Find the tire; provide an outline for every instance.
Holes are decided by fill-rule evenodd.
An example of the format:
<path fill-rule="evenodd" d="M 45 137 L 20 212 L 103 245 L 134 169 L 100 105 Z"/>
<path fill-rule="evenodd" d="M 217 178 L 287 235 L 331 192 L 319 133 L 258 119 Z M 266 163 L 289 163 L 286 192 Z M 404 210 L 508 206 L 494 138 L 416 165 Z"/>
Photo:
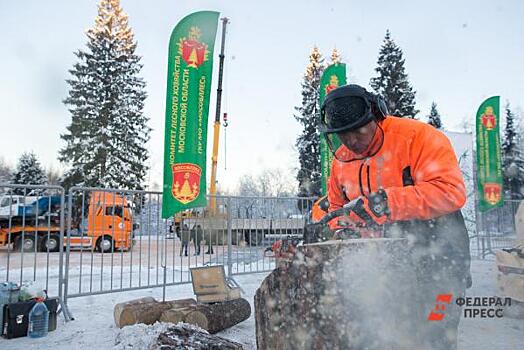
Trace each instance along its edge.
<path fill-rule="evenodd" d="M 50 235 L 49 238 L 46 234 L 42 239 L 43 241 L 40 248 L 42 252 L 47 252 L 49 248 L 49 252 L 57 252 L 59 251 L 60 243 L 60 237 L 57 235 Z"/>
<path fill-rule="evenodd" d="M 113 242 L 112 238 L 109 236 L 103 236 L 99 238 L 96 245 L 98 252 L 105 253 L 107 253 L 112 252 Z"/>
<path fill-rule="evenodd" d="M 15 250 L 18 251 L 29 252 L 33 252 L 35 251 L 36 239 L 34 234 L 32 233 L 25 233 L 23 236 L 23 242 L 22 239 L 22 235 L 20 235 L 16 238 L 15 243 Z"/>

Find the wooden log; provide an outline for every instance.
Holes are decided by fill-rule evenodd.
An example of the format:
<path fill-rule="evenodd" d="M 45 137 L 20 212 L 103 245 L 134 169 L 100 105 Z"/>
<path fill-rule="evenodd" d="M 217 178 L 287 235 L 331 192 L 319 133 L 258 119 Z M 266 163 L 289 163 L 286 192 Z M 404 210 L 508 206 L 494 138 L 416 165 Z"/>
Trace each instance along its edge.
<path fill-rule="evenodd" d="M 135 304 L 124 308 L 120 314 L 119 318 L 115 320 L 116 325 L 120 328 L 129 325 L 140 323 L 148 324 L 149 325 L 154 323 L 159 320 L 162 313 L 167 310 L 171 308 L 171 305 L 167 303 L 153 302 L 155 303 L 149 303 Z"/>
<path fill-rule="evenodd" d="M 176 324 L 180 322 L 185 322 L 186 317 L 190 312 L 194 311 L 194 307 L 185 307 L 183 308 L 175 308 L 169 309 L 163 312 L 159 320 L 159 321 L 164 322 L 168 322 Z"/>
<path fill-rule="evenodd" d="M 180 308 L 184 308 L 192 306 L 197 305 L 197 301 L 196 300 L 192 298 L 187 298 L 189 299 L 181 299 L 169 301 L 165 302 L 167 303 L 174 309 Z"/>
<path fill-rule="evenodd" d="M 416 340 L 404 335 L 414 333 L 411 321 L 419 311 L 408 307 L 414 304 L 415 294 L 411 287 L 416 285 L 416 276 L 411 264 L 405 258 L 409 255 L 405 239 L 354 239 L 342 241 L 330 241 L 300 246 L 294 259 L 278 267 L 263 281 L 255 296 L 255 314 L 257 349 L 286 349 L 392 349 L 417 348 Z"/>
<path fill-rule="evenodd" d="M 162 302 L 157 301 L 151 297 L 148 297 L 117 304 L 114 309 L 114 315 L 115 323 L 119 328 L 137 323 L 152 324 L 159 320 L 164 311 L 175 308 L 181 308 L 196 304 L 195 299 L 185 299 Z"/>
<path fill-rule="evenodd" d="M 170 327 L 165 331 L 159 334 L 155 344 L 150 349 L 174 350 L 183 349 L 206 350 L 242 350 L 243 348 L 241 344 L 230 340 L 213 335 L 211 335 L 202 330 L 187 324 L 177 324 L 177 325 Z"/>
<path fill-rule="evenodd" d="M 198 304 L 193 307 L 193 311 L 189 312 L 185 317 L 185 322 L 195 325 L 213 334 L 235 325 L 249 318 L 251 314 L 251 308 L 249 302 L 245 299 L 242 298 L 233 300 L 211 304 Z"/>
<path fill-rule="evenodd" d="M 145 297 L 143 298 L 137 299 L 129 301 L 122 303 L 116 304 L 114 308 L 114 316 L 115 324 L 120 328 L 124 327 L 120 325 L 121 315 L 124 310 L 127 309 L 133 305 L 146 304 L 150 304 L 158 302 L 152 297 Z"/>

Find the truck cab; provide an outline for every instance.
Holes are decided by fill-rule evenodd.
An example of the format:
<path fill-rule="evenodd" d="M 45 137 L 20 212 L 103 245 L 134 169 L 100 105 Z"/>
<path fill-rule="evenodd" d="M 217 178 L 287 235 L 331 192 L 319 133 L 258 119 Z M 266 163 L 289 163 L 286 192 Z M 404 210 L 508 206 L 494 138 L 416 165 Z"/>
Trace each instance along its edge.
<path fill-rule="evenodd" d="M 138 224 L 133 222 L 133 217 L 131 207 L 129 203 L 125 197 L 112 192 L 94 191 L 90 195 L 87 217 L 82 219 L 80 226 L 70 234 L 70 246 L 80 248 L 90 247 L 101 252 L 108 252 L 124 250 L 128 250 L 132 247 L 133 231 L 137 228 Z"/>

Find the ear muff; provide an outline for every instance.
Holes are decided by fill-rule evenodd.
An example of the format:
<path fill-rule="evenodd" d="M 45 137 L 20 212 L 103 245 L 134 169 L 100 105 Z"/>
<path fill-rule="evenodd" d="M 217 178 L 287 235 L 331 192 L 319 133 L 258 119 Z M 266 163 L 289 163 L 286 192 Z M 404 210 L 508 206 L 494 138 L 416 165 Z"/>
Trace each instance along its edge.
<path fill-rule="evenodd" d="M 386 102 L 382 96 L 378 94 L 375 94 L 367 92 L 367 99 L 376 107 L 375 111 L 376 113 L 378 109 L 378 115 L 376 115 L 377 120 L 380 120 L 385 118 L 389 113 Z"/>
<path fill-rule="evenodd" d="M 374 101 L 379 111 L 379 112 L 383 115 L 381 116 L 385 118 L 389 113 L 386 102 L 380 95 L 374 95 Z"/>

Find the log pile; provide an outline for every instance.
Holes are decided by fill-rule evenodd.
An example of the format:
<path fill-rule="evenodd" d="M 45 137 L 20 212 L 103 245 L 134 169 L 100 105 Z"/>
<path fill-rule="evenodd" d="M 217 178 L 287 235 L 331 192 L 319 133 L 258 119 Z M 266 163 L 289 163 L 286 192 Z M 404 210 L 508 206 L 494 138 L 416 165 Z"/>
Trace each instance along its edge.
<path fill-rule="evenodd" d="M 208 304 L 198 303 L 193 299 L 185 299 L 162 302 L 158 302 L 154 298 L 148 297 L 117 304 L 114 309 L 114 317 L 115 323 L 119 328 L 137 323 L 152 324 L 158 321 L 175 323 L 184 322 L 195 325 L 213 334 L 235 325 L 249 318 L 251 314 L 251 308 L 249 302 L 243 298 L 218 303 Z"/>
<path fill-rule="evenodd" d="M 417 348 L 416 340 L 403 336 L 413 331 L 413 313 L 418 311 L 405 306 L 413 304 L 414 292 L 410 286 L 416 285 L 414 269 L 406 259 L 408 255 L 406 241 L 402 239 L 355 239 L 343 241 L 331 241 L 305 245 L 299 248 L 294 260 L 278 267 L 265 279 L 255 295 L 256 336 L 258 349 L 354 349 Z"/>

